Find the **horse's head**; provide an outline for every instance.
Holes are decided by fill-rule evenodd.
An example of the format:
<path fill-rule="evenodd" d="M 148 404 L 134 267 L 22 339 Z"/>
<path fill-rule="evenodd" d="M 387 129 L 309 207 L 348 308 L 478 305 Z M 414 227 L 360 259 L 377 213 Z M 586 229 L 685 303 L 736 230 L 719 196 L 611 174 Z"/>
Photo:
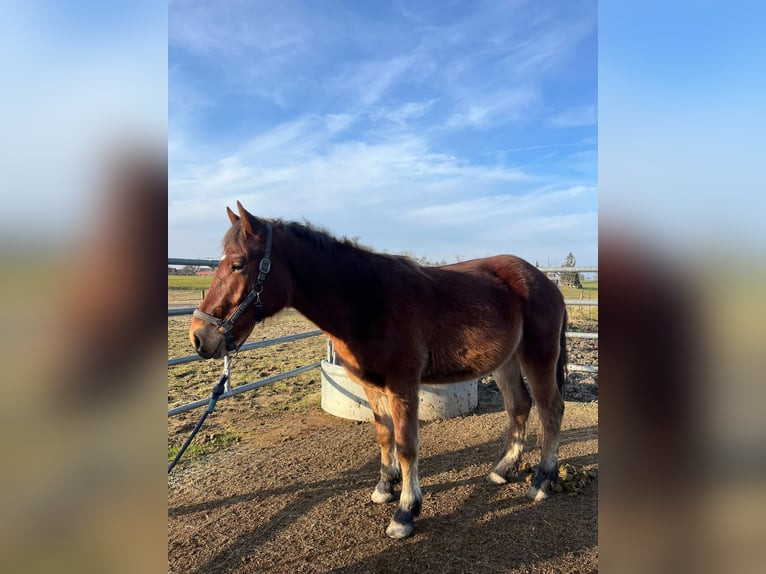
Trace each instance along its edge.
<path fill-rule="evenodd" d="M 291 282 L 289 272 L 284 262 L 275 257 L 272 249 L 274 229 L 269 222 L 255 217 L 249 213 L 237 202 L 239 217 L 227 207 L 227 212 L 232 224 L 224 239 L 223 255 L 215 273 L 211 286 L 195 314 L 190 327 L 190 339 L 198 354 L 205 358 L 220 358 L 241 345 L 245 341 L 259 321 L 274 314 L 289 304 L 291 293 Z"/>

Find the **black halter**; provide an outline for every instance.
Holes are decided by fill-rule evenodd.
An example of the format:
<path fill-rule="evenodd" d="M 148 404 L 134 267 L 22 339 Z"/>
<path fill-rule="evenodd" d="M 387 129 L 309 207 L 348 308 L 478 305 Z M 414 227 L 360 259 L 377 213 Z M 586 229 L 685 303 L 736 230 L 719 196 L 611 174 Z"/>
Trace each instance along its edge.
<path fill-rule="evenodd" d="M 265 280 L 271 268 L 271 251 L 273 236 L 272 224 L 265 222 L 267 229 L 267 239 L 264 255 L 259 264 L 259 273 L 254 285 L 246 297 L 227 319 L 221 319 L 202 311 L 198 308 L 194 310 L 193 316 L 213 324 L 219 329 L 223 328 L 222 332 L 226 341 L 227 351 L 232 351 L 236 349 L 236 343 L 232 332 L 234 324 L 251 304 L 255 301 L 256 324 L 261 322 L 263 318 L 263 304 L 260 298 Z"/>

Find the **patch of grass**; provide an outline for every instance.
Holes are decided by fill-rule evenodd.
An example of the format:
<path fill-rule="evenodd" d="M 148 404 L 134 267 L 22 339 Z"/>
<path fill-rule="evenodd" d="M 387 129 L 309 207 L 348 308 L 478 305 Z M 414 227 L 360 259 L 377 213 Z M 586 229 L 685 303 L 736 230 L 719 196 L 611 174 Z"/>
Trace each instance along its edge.
<path fill-rule="evenodd" d="M 241 441 L 239 436 L 227 430 L 211 433 L 205 433 L 205 427 L 203 426 L 199 433 L 191 443 L 178 463 L 197 460 L 231 444 Z M 183 436 L 178 444 L 173 444 L 168 446 L 168 463 L 172 462 L 187 437 Z"/>
<path fill-rule="evenodd" d="M 598 280 L 589 280 L 582 282 L 583 289 L 579 289 L 569 286 L 559 286 L 560 290 L 566 299 L 571 300 L 598 300 Z M 579 321 L 583 320 L 592 321 L 598 321 L 598 306 L 568 306 L 568 313 L 570 321 Z"/>
<path fill-rule="evenodd" d="M 559 288 L 563 295 L 568 299 L 577 299 L 581 298 L 588 299 L 597 299 L 598 291 L 598 280 L 582 281 L 582 290 L 571 286 L 560 285 Z"/>
<path fill-rule="evenodd" d="M 206 421 L 201 434 L 227 430 L 229 424 L 234 425 L 234 430 L 241 429 L 243 420 L 286 412 L 320 411 L 321 393 L 319 381 L 320 374 L 317 368 L 291 378 L 266 385 L 258 389 L 219 402 L 216 411 L 221 418 Z M 235 356 L 232 362 L 232 388 L 316 362 L 326 354 L 326 338 L 319 336 L 243 352 Z M 208 397 L 221 372 L 223 361 L 216 359 L 168 367 L 168 408 Z M 288 309 L 256 326 L 248 341 L 266 340 L 289 334 L 315 330 L 316 326 L 295 310 Z M 168 317 L 168 359 L 194 354 L 188 334 L 191 316 Z M 168 431 L 174 442 L 183 443 L 197 419 L 184 414 L 168 418 Z M 182 295 L 189 299 L 190 291 L 173 290 L 169 293 L 169 303 L 180 304 Z"/>
<path fill-rule="evenodd" d="M 209 289 L 212 282 L 212 276 L 192 276 L 168 275 L 168 289 L 181 289 L 185 290 L 200 289 Z"/>
<path fill-rule="evenodd" d="M 285 411 L 297 412 L 301 413 L 320 408 L 321 400 L 321 390 L 318 371 L 310 371 L 302 376 L 282 380 L 260 388 L 255 392 L 255 396 L 262 398 L 267 412 L 275 413 Z"/>

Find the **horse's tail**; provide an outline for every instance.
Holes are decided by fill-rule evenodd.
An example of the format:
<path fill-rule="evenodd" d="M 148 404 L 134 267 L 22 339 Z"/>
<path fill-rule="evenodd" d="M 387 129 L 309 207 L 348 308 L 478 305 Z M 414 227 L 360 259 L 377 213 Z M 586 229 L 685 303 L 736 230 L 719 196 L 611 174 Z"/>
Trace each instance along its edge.
<path fill-rule="evenodd" d="M 565 307 L 560 336 L 560 349 L 556 369 L 556 380 L 558 388 L 563 400 L 564 397 L 564 387 L 567 376 L 567 361 L 566 332 L 568 321 L 568 315 Z"/>

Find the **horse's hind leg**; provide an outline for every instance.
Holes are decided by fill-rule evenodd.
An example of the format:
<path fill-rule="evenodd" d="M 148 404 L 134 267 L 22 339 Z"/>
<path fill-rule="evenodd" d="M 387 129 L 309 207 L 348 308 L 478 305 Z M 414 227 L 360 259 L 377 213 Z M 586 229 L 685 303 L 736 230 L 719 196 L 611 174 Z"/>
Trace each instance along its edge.
<path fill-rule="evenodd" d="M 377 438 L 381 451 L 380 479 L 371 495 L 372 502 L 383 503 L 393 501 L 395 497 L 393 487 L 401 478 L 401 473 L 396 451 L 393 422 L 388 397 L 382 392 L 368 387 L 364 387 L 367 398 L 374 415 Z"/>
<path fill-rule="evenodd" d="M 524 370 L 540 416 L 543 434 L 541 460 L 538 471 L 526 495 L 533 500 L 538 501 L 547 498 L 547 490 L 550 483 L 558 481 L 558 450 L 561 424 L 564 408 L 564 404 L 556 382 L 556 357 L 552 360 L 543 363 L 524 361 Z"/>
<path fill-rule="evenodd" d="M 493 372 L 493 377 L 502 394 L 505 407 L 510 419 L 510 427 L 506 438 L 504 455 L 496 465 L 488 477 L 489 481 L 499 485 L 508 482 L 508 475 L 516 470 L 523 450 L 526 432 L 526 423 L 531 407 L 531 398 L 523 381 L 518 357 L 514 354 L 500 367 Z"/>

